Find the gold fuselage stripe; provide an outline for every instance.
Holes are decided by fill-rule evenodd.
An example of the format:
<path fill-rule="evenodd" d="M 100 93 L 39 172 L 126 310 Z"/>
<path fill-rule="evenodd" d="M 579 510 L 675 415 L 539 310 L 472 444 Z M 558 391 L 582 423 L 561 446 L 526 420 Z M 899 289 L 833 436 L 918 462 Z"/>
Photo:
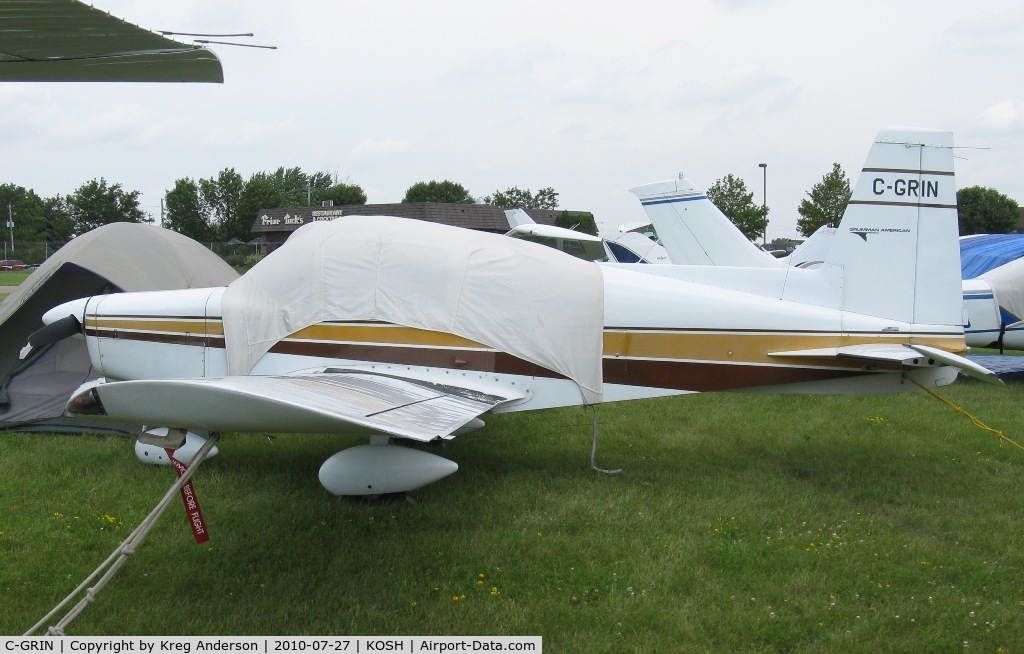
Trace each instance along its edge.
<path fill-rule="evenodd" d="M 963 337 L 937 334 L 916 335 L 893 333 L 834 333 L 787 331 L 731 331 L 611 328 L 604 331 L 603 350 L 604 357 L 776 364 L 793 364 L 795 359 L 770 355 L 770 353 L 868 344 L 883 346 L 910 344 L 928 345 L 961 354 L 967 351 Z M 381 323 L 322 323 L 299 330 L 283 340 L 291 342 L 350 343 L 354 344 L 494 351 L 494 349 L 469 339 L 447 333 Z M 171 339 L 186 335 L 224 338 L 221 319 L 154 317 L 111 317 L 87 316 L 85 327 L 97 335 L 131 339 L 130 333 L 165 334 Z"/>

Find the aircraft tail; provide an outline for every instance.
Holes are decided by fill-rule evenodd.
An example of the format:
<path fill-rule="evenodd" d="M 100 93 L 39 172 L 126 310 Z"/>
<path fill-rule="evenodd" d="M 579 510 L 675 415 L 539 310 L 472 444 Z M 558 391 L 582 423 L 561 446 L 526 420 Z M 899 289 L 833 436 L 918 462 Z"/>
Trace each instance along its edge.
<path fill-rule="evenodd" d="M 871 148 L 825 261 L 825 267 L 840 277 L 841 307 L 844 311 L 881 317 L 908 323 L 935 325 L 963 325 L 956 192 L 952 154 L 953 140 L 950 132 L 908 128 L 893 128 L 880 131 Z"/>
<path fill-rule="evenodd" d="M 707 195 L 681 175 L 678 179 L 644 185 L 629 190 L 639 199 L 673 264 L 779 268 L 783 265 L 771 255 L 756 246 L 708 199 Z"/>

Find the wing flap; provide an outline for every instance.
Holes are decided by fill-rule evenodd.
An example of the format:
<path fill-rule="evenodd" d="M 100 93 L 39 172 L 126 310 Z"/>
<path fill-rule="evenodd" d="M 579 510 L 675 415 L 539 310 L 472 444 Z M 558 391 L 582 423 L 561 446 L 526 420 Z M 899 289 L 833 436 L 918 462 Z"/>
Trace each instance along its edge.
<path fill-rule="evenodd" d="M 219 431 L 251 431 L 325 433 L 368 430 L 421 441 L 452 437 L 453 432 L 495 406 L 524 397 L 522 392 L 509 388 L 498 389 L 477 387 L 461 378 L 459 386 L 371 372 L 336 369 L 313 374 L 280 376 L 242 376 L 215 378 L 128 381 L 103 383 L 95 387 L 107 419 Z M 73 412 L 74 398 L 68 408 Z"/>

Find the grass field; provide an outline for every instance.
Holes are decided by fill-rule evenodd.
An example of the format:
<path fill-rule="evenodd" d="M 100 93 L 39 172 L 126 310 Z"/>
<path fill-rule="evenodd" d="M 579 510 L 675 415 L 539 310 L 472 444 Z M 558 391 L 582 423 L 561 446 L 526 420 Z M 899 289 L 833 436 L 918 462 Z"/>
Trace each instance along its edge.
<path fill-rule="evenodd" d="M 18 285 L 28 277 L 32 271 L 0 271 L 0 287 L 6 286 L 13 287 Z M 8 294 L 0 289 L 0 303 L 6 298 Z"/>
<path fill-rule="evenodd" d="M 115 580 L 68 630 L 75 634 L 155 634 L 542 635 L 548 652 L 793 651 L 1021 651 L 1024 647 L 1024 556 L 1020 500 L 1024 454 L 922 392 L 886 397 L 707 395 L 601 406 L 600 466 L 625 468 L 618 476 L 589 470 L 591 424 L 579 409 L 490 417 L 487 428 L 453 440 L 441 454 L 460 463 L 460 472 L 401 501 L 358 502 L 329 496 L 315 480 L 320 463 L 334 451 L 365 440 L 356 437 L 225 435 L 219 456 L 199 469 L 195 483 L 213 538 L 197 547 L 178 506 L 173 507 Z M 173 480 L 172 470 L 139 465 L 127 438 L 19 434 L 0 432 L 0 607 L 0 634 L 21 634 L 80 582 L 149 511 Z M 941 392 L 1011 438 L 1024 438 L 1023 385 L 998 388 L 962 381 Z"/>
<path fill-rule="evenodd" d="M 0 271 L 0 286 L 17 286 L 29 276 L 32 271 Z"/>

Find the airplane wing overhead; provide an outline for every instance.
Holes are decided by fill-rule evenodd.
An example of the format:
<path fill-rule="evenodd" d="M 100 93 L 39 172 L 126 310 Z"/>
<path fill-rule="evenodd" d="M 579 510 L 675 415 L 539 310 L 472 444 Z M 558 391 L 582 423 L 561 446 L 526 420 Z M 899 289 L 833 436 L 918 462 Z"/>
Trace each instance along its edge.
<path fill-rule="evenodd" d="M 178 42 L 121 20 L 78 0 L 4 0 L 0 5 L 0 81 L 61 82 L 65 81 L 116 82 L 223 82 L 222 67 L 215 54 L 207 48 Z"/>
<path fill-rule="evenodd" d="M 343 369 L 327 369 L 322 372 L 281 376 L 237 376 L 233 377 L 109 382 L 94 387 L 106 418 L 149 424 L 165 424 L 217 431 L 250 431 L 314 433 L 369 430 L 420 441 L 452 437 L 453 432 L 481 414 L 501 404 L 525 397 L 525 393 L 510 387 L 486 387 L 459 379 L 455 384 L 439 383 L 375 372 Z"/>

